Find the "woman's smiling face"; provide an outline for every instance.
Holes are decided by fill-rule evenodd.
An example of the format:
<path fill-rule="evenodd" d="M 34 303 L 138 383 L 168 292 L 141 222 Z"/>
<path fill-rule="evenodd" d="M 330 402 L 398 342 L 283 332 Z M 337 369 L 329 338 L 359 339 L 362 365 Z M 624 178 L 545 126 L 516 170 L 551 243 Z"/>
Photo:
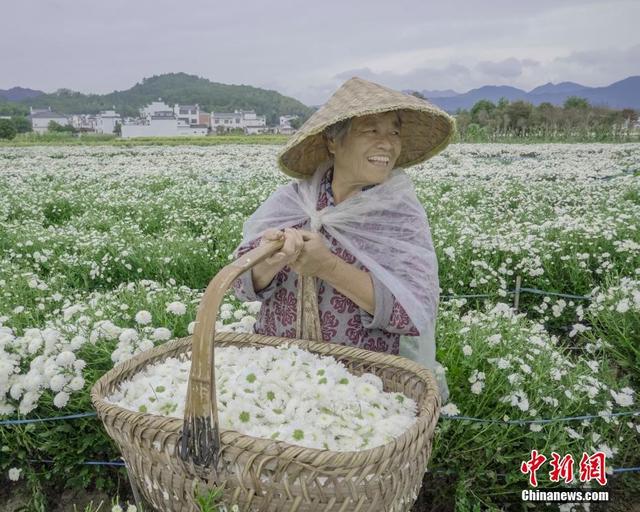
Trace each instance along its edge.
<path fill-rule="evenodd" d="M 361 185 L 376 184 L 386 181 L 394 167 L 401 150 L 401 143 L 400 134 L 401 126 L 400 117 L 396 111 L 353 118 L 346 134 L 342 140 L 334 141 L 329 139 L 328 144 L 330 152 L 334 154 L 336 167 L 339 173 L 348 173 L 344 178 L 349 182 Z"/>

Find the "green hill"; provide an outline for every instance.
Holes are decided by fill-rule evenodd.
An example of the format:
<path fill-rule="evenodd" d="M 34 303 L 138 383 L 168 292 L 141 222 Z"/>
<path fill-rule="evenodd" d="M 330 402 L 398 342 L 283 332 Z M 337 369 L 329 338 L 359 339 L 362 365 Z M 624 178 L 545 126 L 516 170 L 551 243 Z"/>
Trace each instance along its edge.
<path fill-rule="evenodd" d="M 103 95 L 91 94 L 87 95 L 67 89 L 60 89 L 54 93 L 41 95 L 35 98 L 26 98 L 18 102 L 0 101 L 0 115 L 28 114 L 30 106 L 34 108 L 50 108 L 62 114 L 96 114 L 101 110 L 114 108 L 120 115 L 136 117 L 139 113 L 138 109 L 160 98 L 169 105 L 177 103 L 185 105 L 199 104 L 202 111 L 209 112 L 216 111 L 231 112 L 235 109 L 254 110 L 260 115 L 266 115 L 268 124 L 272 125 L 278 123 L 278 116 L 288 114 L 297 114 L 304 120 L 310 116 L 313 109 L 292 98 L 284 96 L 277 92 L 244 85 L 231 85 L 213 82 L 207 79 L 184 73 L 169 73 L 144 79 L 128 90 L 118 91 Z"/>

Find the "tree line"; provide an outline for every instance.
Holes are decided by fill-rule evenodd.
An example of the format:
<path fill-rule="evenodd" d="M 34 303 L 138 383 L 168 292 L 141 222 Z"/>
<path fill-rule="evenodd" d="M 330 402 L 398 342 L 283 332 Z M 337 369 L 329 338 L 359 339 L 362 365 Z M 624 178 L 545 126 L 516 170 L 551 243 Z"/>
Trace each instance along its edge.
<path fill-rule="evenodd" d="M 470 110 L 459 109 L 455 114 L 457 125 L 457 140 L 463 142 L 502 142 L 512 140 L 522 140 L 552 142 L 620 142 L 638 140 L 640 132 L 635 126 L 638 120 L 638 112 L 632 109 L 616 110 L 601 106 L 590 105 L 587 99 L 571 95 L 561 107 L 545 102 L 536 106 L 529 102 L 521 100 L 511 102 L 502 97 L 496 104 L 487 100 L 481 100 L 475 103 Z"/>
<path fill-rule="evenodd" d="M 587 99 L 571 95 L 561 107 L 545 102 L 536 106 L 529 102 L 519 100 L 510 102 L 506 98 L 502 98 L 496 103 L 486 100 L 477 101 L 470 110 L 458 109 L 454 115 L 457 126 L 456 142 L 496 142 L 519 141 L 552 142 L 614 142 L 637 141 L 640 137 L 640 130 L 634 127 L 638 120 L 640 114 L 632 109 L 615 110 L 606 107 L 590 105 Z M 5 115 L 11 115 L 11 119 L 0 119 L 0 139 L 12 139 L 18 134 L 32 131 L 31 123 L 19 106 L 14 106 L 15 111 L 5 111 Z M 52 121 L 49 127 L 50 132 L 77 132 L 71 126 L 61 126 Z M 298 128 L 304 118 L 296 120 L 294 128 Z M 425 99 L 419 92 L 413 92 L 414 96 Z"/>

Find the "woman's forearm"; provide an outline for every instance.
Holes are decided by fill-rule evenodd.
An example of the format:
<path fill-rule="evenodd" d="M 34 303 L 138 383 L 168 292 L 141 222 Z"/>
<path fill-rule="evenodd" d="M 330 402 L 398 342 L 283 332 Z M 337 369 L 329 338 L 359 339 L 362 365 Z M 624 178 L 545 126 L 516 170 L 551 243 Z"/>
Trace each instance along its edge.
<path fill-rule="evenodd" d="M 333 260 L 331 265 L 328 265 L 327 270 L 317 277 L 330 283 L 334 288 L 357 304 L 360 307 L 373 316 L 375 312 L 375 293 L 372 278 L 368 272 L 359 269 L 353 265 L 346 262 L 336 255 L 332 255 Z"/>
<path fill-rule="evenodd" d="M 255 292 L 258 292 L 267 287 L 276 275 L 285 265 L 270 265 L 263 261 L 252 268 L 252 280 Z"/>

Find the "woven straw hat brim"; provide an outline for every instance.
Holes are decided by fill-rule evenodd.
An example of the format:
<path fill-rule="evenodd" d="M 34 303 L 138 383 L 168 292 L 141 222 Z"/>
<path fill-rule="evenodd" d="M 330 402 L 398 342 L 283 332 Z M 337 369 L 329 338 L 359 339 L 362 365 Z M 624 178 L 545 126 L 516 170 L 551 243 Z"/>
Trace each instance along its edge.
<path fill-rule="evenodd" d="M 295 178 L 303 179 L 313 175 L 319 164 L 331 158 L 322 134 L 325 128 L 340 121 L 351 118 L 399 110 L 402 119 L 401 142 L 401 151 L 394 167 L 408 167 L 422 162 L 442 151 L 450 142 L 455 132 L 455 119 L 442 110 L 426 101 L 359 78 L 354 77 L 343 84 L 326 103 L 307 120 L 296 134 L 291 137 L 278 156 L 278 165 L 284 173 Z"/>

